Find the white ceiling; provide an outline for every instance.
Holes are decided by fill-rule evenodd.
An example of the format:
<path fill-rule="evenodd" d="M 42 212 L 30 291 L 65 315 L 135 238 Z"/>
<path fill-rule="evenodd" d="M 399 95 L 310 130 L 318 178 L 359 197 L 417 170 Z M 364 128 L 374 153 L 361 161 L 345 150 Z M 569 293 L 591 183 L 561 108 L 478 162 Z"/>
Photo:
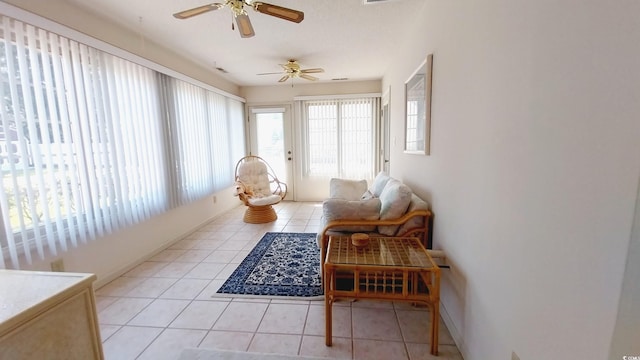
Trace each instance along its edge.
<path fill-rule="evenodd" d="M 281 75 L 255 75 L 261 73 L 282 71 L 278 64 L 283 64 L 290 58 L 298 60 L 302 68 L 322 67 L 326 72 L 315 75 L 324 83 L 337 78 L 346 78 L 350 81 L 380 79 L 388 67 L 392 65 L 389 60 L 403 42 L 402 35 L 411 29 L 413 22 L 420 20 L 415 15 L 424 4 L 425 0 L 390 0 L 365 5 L 363 0 L 267 0 L 271 3 L 305 12 L 305 19 L 298 24 L 246 9 L 253 25 L 256 35 L 251 38 L 241 38 L 237 30 L 231 30 L 232 14 L 230 9 L 224 8 L 184 20 L 175 19 L 171 14 L 187 9 L 208 4 L 208 0 L 67 0 L 75 6 L 81 7 L 139 33 L 144 38 L 164 46 L 215 72 L 216 67 L 225 69 L 228 73 L 220 75 L 241 86 L 277 85 Z M 307 80 L 294 79 L 300 83 Z"/>

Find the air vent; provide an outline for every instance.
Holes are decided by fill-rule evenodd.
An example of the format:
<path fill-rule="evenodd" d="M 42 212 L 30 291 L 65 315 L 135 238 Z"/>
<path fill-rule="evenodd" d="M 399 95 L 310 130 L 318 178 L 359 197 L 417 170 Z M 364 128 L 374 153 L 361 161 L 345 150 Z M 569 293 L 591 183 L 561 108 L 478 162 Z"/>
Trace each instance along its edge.
<path fill-rule="evenodd" d="M 387 2 L 393 1 L 395 0 L 363 0 L 363 2 L 365 5 L 372 4 Z"/>

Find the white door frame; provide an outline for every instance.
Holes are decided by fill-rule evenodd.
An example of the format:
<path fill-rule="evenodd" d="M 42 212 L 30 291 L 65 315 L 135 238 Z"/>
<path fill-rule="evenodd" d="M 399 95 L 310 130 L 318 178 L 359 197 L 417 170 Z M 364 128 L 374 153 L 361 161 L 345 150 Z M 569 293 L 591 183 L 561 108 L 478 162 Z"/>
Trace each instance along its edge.
<path fill-rule="evenodd" d="M 257 130 L 256 125 L 256 114 L 263 113 L 283 113 L 283 119 L 284 149 L 285 153 L 287 194 L 285 200 L 295 200 L 294 171 L 294 164 L 295 160 L 294 153 L 293 130 L 293 114 L 291 104 L 273 104 L 247 105 L 248 113 L 248 125 L 247 138 L 248 149 L 250 154 L 257 155 L 257 146 L 255 134 Z M 283 175 L 275 174 L 280 179 Z"/>
<path fill-rule="evenodd" d="M 390 92 L 391 90 L 389 86 L 381 97 L 381 131 L 379 147 L 380 170 L 384 171 L 388 173 L 390 172 Z"/>

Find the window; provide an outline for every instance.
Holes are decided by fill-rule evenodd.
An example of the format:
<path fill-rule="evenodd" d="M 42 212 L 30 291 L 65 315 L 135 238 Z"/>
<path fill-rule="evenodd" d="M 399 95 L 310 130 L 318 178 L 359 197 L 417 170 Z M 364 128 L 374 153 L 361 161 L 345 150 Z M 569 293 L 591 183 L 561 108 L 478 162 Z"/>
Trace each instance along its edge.
<path fill-rule="evenodd" d="M 302 102 L 303 116 L 305 124 L 307 147 L 307 157 L 305 163 L 305 177 L 336 177 L 357 179 L 368 178 L 373 178 L 376 163 L 375 140 L 376 135 L 375 126 L 379 121 L 379 97 L 367 97 L 365 98 L 318 100 L 306 100 Z"/>
<path fill-rule="evenodd" d="M 171 144 L 176 172 L 175 203 L 182 205 L 201 198 L 230 185 L 234 176 L 233 172 L 236 161 L 244 155 L 244 133 L 233 129 L 242 128 L 243 122 L 243 103 L 201 88 L 181 80 L 170 78 L 163 75 L 165 87 L 169 95 L 166 101 L 170 103 L 168 120 L 171 130 Z"/>
<path fill-rule="evenodd" d="M 0 14 L 0 167 L 2 178 L 0 189 L 1 228 L 6 236 L 0 237 L 0 268 L 5 268 L 7 258 L 14 268 L 19 268 L 20 254 L 30 263 L 36 253 L 42 259 L 46 253 L 53 254 L 147 219 L 175 206 L 186 204 L 232 184 L 234 160 L 244 155 L 243 116 L 242 102 L 169 76 L 81 43 Z"/>

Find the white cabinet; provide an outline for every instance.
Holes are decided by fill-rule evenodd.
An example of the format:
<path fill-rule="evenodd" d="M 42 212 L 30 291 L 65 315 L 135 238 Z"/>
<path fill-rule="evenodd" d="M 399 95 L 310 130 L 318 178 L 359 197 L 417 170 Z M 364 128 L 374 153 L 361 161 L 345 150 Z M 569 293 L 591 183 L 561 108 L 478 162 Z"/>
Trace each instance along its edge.
<path fill-rule="evenodd" d="M 0 359 L 59 359 L 72 360 L 103 359 L 102 349 L 97 318 L 94 293 L 92 285 L 96 278 L 93 274 L 54 272 L 41 272 L 6 270 L 0 270 Z"/>

